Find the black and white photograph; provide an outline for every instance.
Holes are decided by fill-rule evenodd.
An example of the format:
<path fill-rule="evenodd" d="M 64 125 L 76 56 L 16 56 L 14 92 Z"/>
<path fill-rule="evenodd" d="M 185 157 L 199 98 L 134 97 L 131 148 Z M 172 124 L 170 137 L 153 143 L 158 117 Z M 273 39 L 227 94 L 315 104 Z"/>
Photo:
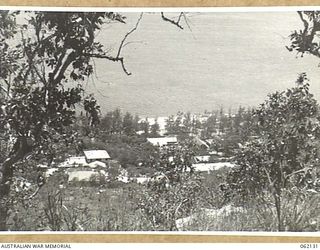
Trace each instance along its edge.
<path fill-rule="evenodd" d="M 68 8 L 17 8 L 0 8 L 0 231 L 9 232 L 71 231 L 100 232 L 178 232 L 320 232 L 320 9 L 278 8 L 214 8 L 195 10 L 191 8 L 148 9 Z"/>

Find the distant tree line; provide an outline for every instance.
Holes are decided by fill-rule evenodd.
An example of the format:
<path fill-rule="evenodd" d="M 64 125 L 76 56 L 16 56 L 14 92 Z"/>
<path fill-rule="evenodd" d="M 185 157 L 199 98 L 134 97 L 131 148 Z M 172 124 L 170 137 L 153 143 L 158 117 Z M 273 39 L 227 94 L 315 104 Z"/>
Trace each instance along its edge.
<path fill-rule="evenodd" d="M 136 135 L 141 130 L 141 134 L 148 135 L 154 135 L 152 136 L 158 135 L 159 129 L 159 125 L 157 122 L 152 125 L 149 124 L 148 119 L 142 120 L 138 115 L 134 115 L 129 112 L 122 113 L 121 109 L 117 108 L 115 110 L 107 112 L 101 119 L 100 123 L 96 129 L 108 135 L 125 135 L 129 136 Z"/>
<path fill-rule="evenodd" d="M 214 110 L 210 112 L 206 111 L 202 114 L 198 115 L 191 114 L 190 112 L 185 113 L 180 111 L 175 115 L 172 115 L 167 118 L 166 129 L 167 134 L 173 134 L 185 139 L 186 138 L 197 136 L 203 140 L 210 140 L 211 148 L 215 150 L 221 150 L 229 154 L 232 154 L 234 150 L 239 148 L 239 144 L 243 143 L 250 137 L 256 134 L 254 123 L 255 125 L 254 109 L 239 106 L 237 112 L 233 113 L 229 110 L 227 114 L 222 106 L 219 110 Z"/>
<path fill-rule="evenodd" d="M 113 111 L 108 112 L 103 116 L 99 125 L 99 128 L 104 132 L 108 134 L 124 134 L 130 136 L 130 135 L 134 135 L 140 129 L 139 122 L 140 118 L 136 115 L 135 116 L 127 112 L 123 115 L 120 109 L 118 108 Z"/>

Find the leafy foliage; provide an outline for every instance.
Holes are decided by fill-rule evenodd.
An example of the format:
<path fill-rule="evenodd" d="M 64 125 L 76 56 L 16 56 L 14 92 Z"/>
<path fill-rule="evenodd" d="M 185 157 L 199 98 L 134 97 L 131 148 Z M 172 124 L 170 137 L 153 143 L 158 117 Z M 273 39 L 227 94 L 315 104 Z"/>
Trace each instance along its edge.
<path fill-rule="evenodd" d="M 152 167 L 156 169 L 156 172 L 149 183 L 147 189 L 142 193 L 140 195 L 138 207 L 142 211 L 153 226 L 153 230 L 176 230 L 175 220 L 179 217 L 188 215 L 196 205 L 200 194 L 202 192 L 201 179 L 200 175 L 194 173 L 191 161 L 193 154 L 189 149 L 189 145 L 183 145 L 178 148 L 165 147 L 161 149 L 160 154 L 161 152 L 160 160 L 154 163 Z"/>
<path fill-rule="evenodd" d="M 9 149 L 0 166 L 0 229 L 5 229 L 7 209 L 4 198 L 8 196 L 13 179 L 13 165 L 22 160 L 30 154 L 53 154 L 53 144 L 62 141 L 70 142 L 74 136 L 70 134 L 70 125 L 75 122 L 76 105 L 81 104 L 86 112 L 91 125 L 96 125 L 99 120 L 99 107 L 92 96 L 85 97 L 82 82 L 93 73 L 92 57 L 102 56 L 108 59 L 102 45 L 95 40 L 96 32 L 100 30 L 102 23 L 114 21 L 123 23 L 125 18 L 116 13 L 90 12 L 31 12 L 25 13 L 6 11 L 0 11 L 0 21 L 0 88 L 0 126 L 1 136 L 9 140 Z"/>
<path fill-rule="evenodd" d="M 319 49 L 320 47 L 318 36 L 320 29 L 320 11 L 298 11 L 298 14 L 304 26 L 304 30 L 297 30 L 293 31 L 290 35 L 291 45 L 286 47 L 290 51 L 295 51 L 302 56 L 306 53 L 313 55 L 317 57 L 320 57 Z"/>
<path fill-rule="evenodd" d="M 93 66 L 90 59 L 92 53 L 103 53 L 101 44 L 95 41 L 95 33 L 101 26 L 105 19 L 124 21 L 120 15 L 105 13 L 80 13 L 68 12 L 64 13 L 50 12 L 38 12 L 29 14 L 28 22 L 20 27 L 21 41 L 14 48 L 8 45 L 13 43 L 6 39 L 5 45 L 7 49 L 6 58 L 0 61 L 9 61 L 9 65 L 1 65 L 2 79 L 8 86 L 8 97 L 1 113 L 1 122 L 9 124 L 12 131 L 17 135 L 31 138 L 34 142 L 38 143 L 47 138 L 50 130 L 61 133 L 64 127 L 69 125 L 74 121 L 75 107 L 83 98 L 83 89 L 80 83 L 66 88 L 68 80 L 81 81 L 93 73 Z M 84 98 L 84 108 L 90 116 L 93 124 L 97 123 L 99 106 L 92 97 Z M 13 64 L 9 58 L 19 59 Z"/>
<path fill-rule="evenodd" d="M 281 195 L 284 189 L 300 188 L 300 190 L 315 189 L 319 191 L 319 153 L 320 125 L 319 108 L 316 101 L 313 96 L 309 91 L 309 85 L 305 74 L 301 74 L 297 81 L 297 86 L 284 92 L 279 92 L 269 95 L 268 99 L 255 112 L 258 122 L 256 125 L 258 133 L 255 139 L 249 141 L 236 157 L 238 167 L 232 171 L 228 179 L 229 184 L 231 188 L 244 197 L 248 197 L 263 196 L 264 192 L 268 191 L 272 193 L 274 197 L 279 221 L 279 230 L 282 230 L 282 218 L 280 218 L 281 200 Z"/>

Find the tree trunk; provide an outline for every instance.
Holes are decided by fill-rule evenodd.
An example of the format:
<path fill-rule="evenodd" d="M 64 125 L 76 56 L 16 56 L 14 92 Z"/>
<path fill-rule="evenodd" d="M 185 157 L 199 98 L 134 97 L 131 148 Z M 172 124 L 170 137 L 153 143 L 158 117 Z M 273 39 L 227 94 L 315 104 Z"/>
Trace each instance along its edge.
<path fill-rule="evenodd" d="M 27 139 L 25 137 L 21 137 L 17 139 L 9 156 L 0 166 L 0 231 L 7 231 L 7 227 L 8 211 L 9 201 L 10 187 L 12 182 L 13 174 L 13 165 L 17 162 L 25 157 L 25 155 L 32 151 L 32 147 L 27 143 Z"/>
<path fill-rule="evenodd" d="M 282 218 L 281 209 L 281 191 L 277 191 L 279 192 L 274 193 L 275 204 L 277 217 L 278 230 L 279 232 L 284 231 L 283 228 Z"/>
<path fill-rule="evenodd" d="M 10 190 L 10 186 L 13 175 L 11 160 L 10 159 L 6 161 L 5 161 L 0 168 L 0 231 L 6 231 L 7 229 L 8 206 L 8 201 Z"/>

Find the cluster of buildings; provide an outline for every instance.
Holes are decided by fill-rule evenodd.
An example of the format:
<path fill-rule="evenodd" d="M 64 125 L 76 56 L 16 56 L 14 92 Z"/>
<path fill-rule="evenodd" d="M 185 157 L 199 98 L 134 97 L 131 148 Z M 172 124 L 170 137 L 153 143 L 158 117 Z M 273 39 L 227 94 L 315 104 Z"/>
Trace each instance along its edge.
<path fill-rule="evenodd" d="M 193 157 L 193 162 L 192 166 L 194 171 L 201 172 L 208 172 L 212 171 L 217 170 L 224 167 L 231 168 L 235 165 L 229 161 L 231 159 L 224 157 L 224 152 L 219 152 L 214 150 L 210 150 L 210 144 L 196 136 L 193 136 L 193 142 L 202 148 L 204 153 Z M 179 144 L 176 136 L 172 136 L 168 137 L 146 138 L 151 144 L 158 147 L 162 147 L 175 146 Z"/>
<path fill-rule="evenodd" d="M 46 177 L 48 177 L 57 171 L 62 170 L 68 175 L 68 182 L 85 181 L 89 181 L 95 178 L 102 178 L 107 180 L 109 176 L 109 168 L 117 166 L 119 175 L 115 178 L 119 181 L 126 183 L 133 181 L 141 184 L 145 184 L 150 180 L 150 176 L 128 176 L 128 172 L 124 169 L 121 166 L 116 160 L 112 160 L 109 154 L 106 150 L 85 150 L 81 156 L 70 156 L 64 161 L 51 168 L 48 168 L 44 165 L 38 167 L 46 168 Z M 208 172 L 220 169 L 220 168 L 225 167 L 232 168 L 234 165 L 225 158 L 222 152 L 212 151 L 207 150 L 207 154 L 203 154 L 194 156 L 192 166 L 195 172 Z M 167 137 L 147 138 L 147 141 L 156 147 L 162 148 L 169 147 L 174 148 L 179 146 L 179 142 L 176 136 Z M 201 146 L 203 142 L 194 141 L 198 142 Z"/>
<path fill-rule="evenodd" d="M 146 183 L 150 177 L 144 176 L 138 176 L 130 177 L 125 169 L 121 168 L 121 166 L 117 161 L 112 159 L 106 150 L 84 150 L 82 155 L 68 157 L 65 161 L 55 165 L 55 168 L 46 168 L 46 175 L 50 176 L 56 171 L 63 169 L 68 176 L 68 181 L 88 181 L 95 177 L 100 177 L 108 179 L 109 173 L 110 166 L 117 166 L 120 174 L 117 178 L 118 181 L 125 182 L 134 181 L 140 183 Z M 214 142 L 211 139 L 203 140 L 196 134 L 189 135 L 195 144 L 199 146 L 202 150 L 201 154 L 194 156 L 192 168 L 196 171 L 201 172 L 210 172 L 225 167 L 231 168 L 235 165 L 229 161 L 230 159 L 224 157 L 224 153 L 212 150 L 211 144 Z M 159 127 L 159 136 L 147 138 L 147 141 L 156 147 L 162 148 L 165 147 L 170 147 L 174 148 L 179 145 L 179 141 L 176 135 L 165 136 L 167 133 L 166 128 L 166 124 L 168 117 L 159 117 L 157 118 L 147 118 L 143 120 L 146 121 L 151 125 L 158 123 Z M 211 114 L 206 114 L 202 115 L 192 115 L 201 122 L 206 122 L 210 115 Z"/>
<path fill-rule="evenodd" d="M 45 173 L 47 178 L 48 177 L 57 171 L 62 170 L 68 175 L 68 181 L 88 181 L 92 178 L 96 176 L 102 176 L 107 177 L 108 173 L 107 169 L 109 168 L 110 164 L 111 157 L 106 150 L 84 150 L 83 155 L 77 156 L 70 156 L 64 161 L 55 165 L 55 167 L 49 168 L 45 165 L 39 165 L 40 168 L 47 168 Z"/>

